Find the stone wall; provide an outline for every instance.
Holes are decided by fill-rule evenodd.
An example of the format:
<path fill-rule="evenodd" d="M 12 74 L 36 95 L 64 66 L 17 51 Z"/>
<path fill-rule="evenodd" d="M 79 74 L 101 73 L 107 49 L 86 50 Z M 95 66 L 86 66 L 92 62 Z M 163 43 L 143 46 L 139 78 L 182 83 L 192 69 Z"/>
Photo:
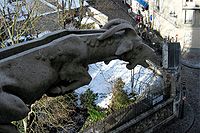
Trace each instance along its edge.
<path fill-rule="evenodd" d="M 82 132 L 88 132 L 88 133 L 92 131 L 107 132 L 111 130 L 116 128 L 124 123 L 125 123 L 136 117 L 141 114 L 151 109 L 153 106 L 150 101 L 149 99 L 144 99 L 140 101 L 131 105 L 130 105 L 126 108 L 119 110 L 116 112 L 114 112 L 106 117 L 105 119 L 96 123 L 87 129 L 86 129 Z"/>
<path fill-rule="evenodd" d="M 170 103 L 169 103 L 165 106 L 159 109 L 155 112 L 151 114 L 151 113 L 148 114 L 150 115 L 146 117 L 137 123 L 135 125 L 131 126 L 125 130 L 124 131 L 124 132 L 131 133 L 143 133 L 150 129 L 158 126 L 170 117 L 173 116 L 173 102 L 172 102 Z"/>
<path fill-rule="evenodd" d="M 139 103 L 139 104 L 132 105 L 127 108 L 114 113 L 110 115 L 104 120 L 96 123 L 92 125 L 88 128 L 83 131 L 85 133 L 97 132 L 101 133 L 108 132 L 121 132 L 123 131 L 130 132 L 130 131 L 135 133 L 142 132 L 154 127 L 169 117 L 174 115 L 173 112 L 173 99 L 168 99 L 168 100 L 163 102 L 163 103 L 153 106 L 146 104 L 146 107 L 144 101 L 143 102 L 142 100 L 143 104 Z"/>

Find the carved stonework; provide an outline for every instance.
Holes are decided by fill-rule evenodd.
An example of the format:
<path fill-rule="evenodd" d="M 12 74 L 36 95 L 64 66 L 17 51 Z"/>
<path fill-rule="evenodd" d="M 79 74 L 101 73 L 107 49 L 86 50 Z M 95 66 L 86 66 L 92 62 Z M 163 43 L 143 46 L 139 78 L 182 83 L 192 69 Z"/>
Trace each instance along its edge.
<path fill-rule="evenodd" d="M 89 84 L 92 79 L 88 72 L 88 65 L 96 62 L 103 61 L 106 63 L 114 59 L 120 59 L 128 62 L 127 67 L 128 69 L 132 69 L 138 64 L 148 67 L 148 64 L 144 61 L 148 59 L 156 63 L 157 61 L 153 49 L 143 43 L 141 38 L 136 33 L 132 26 L 129 22 L 118 19 L 110 22 L 104 26 L 105 32 L 101 32 L 84 34 L 79 33 L 66 35 L 56 39 L 46 44 L 26 50 L 16 54 L 0 60 L 0 128 L 0 132 L 16 132 L 18 131 L 9 123 L 22 119 L 27 116 L 29 109 L 26 105 L 30 105 L 42 97 L 43 93 L 49 96 L 57 96 L 65 94 L 85 85 Z M 29 45 L 28 43 L 24 45 Z"/>

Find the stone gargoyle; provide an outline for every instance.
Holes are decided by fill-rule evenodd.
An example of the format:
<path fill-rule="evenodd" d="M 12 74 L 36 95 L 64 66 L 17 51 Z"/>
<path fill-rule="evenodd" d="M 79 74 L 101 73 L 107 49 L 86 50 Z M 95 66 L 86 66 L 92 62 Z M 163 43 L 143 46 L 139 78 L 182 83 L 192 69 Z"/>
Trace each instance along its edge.
<path fill-rule="evenodd" d="M 30 105 L 41 98 L 45 93 L 49 96 L 57 96 L 65 94 L 85 85 L 89 84 L 92 79 L 88 72 L 88 65 L 94 63 L 101 61 L 108 63 L 112 60 L 117 59 L 123 60 L 127 62 L 127 69 L 133 69 L 138 64 L 148 67 L 145 60 L 150 60 L 156 63 L 156 56 L 153 49 L 143 43 L 141 38 L 136 33 L 132 25 L 127 21 L 119 19 L 115 19 L 106 24 L 100 32 L 87 32 L 87 34 L 80 30 L 73 34 L 69 34 L 55 39 L 45 44 L 28 49 L 7 57 L 0 60 L 0 132 L 13 133 L 18 132 L 16 128 L 10 122 L 20 120 L 27 116 L 29 109 L 27 105 Z M 28 45 L 28 43 L 24 45 Z"/>

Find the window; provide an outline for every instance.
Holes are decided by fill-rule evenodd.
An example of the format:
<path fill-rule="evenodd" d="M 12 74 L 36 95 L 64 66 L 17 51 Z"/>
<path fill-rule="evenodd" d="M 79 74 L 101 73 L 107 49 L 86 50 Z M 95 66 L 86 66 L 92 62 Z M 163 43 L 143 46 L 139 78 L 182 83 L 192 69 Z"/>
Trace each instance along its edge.
<path fill-rule="evenodd" d="M 195 6 L 195 2 L 192 0 L 186 0 L 185 2 L 185 6 L 194 7 Z"/>
<path fill-rule="evenodd" d="M 159 11 L 160 11 L 160 0 L 156 0 L 155 2 L 156 10 Z"/>
<path fill-rule="evenodd" d="M 193 24 L 193 19 L 194 11 L 192 10 L 185 10 L 185 22 L 183 23 L 188 24 Z"/>

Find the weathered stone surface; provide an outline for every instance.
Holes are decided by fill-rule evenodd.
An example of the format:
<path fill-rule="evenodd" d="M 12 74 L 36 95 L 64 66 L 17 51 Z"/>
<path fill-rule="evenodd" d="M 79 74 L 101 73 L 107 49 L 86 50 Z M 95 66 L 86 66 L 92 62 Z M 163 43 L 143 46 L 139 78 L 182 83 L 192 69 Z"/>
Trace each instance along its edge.
<path fill-rule="evenodd" d="M 1 124 L 0 127 L 0 132 L 3 133 L 20 133 L 14 125 L 10 124 Z"/>
<path fill-rule="evenodd" d="M 128 62 L 127 67 L 128 69 L 132 69 L 138 64 L 148 67 L 148 65 L 145 60 L 149 59 L 157 64 L 161 63 L 156 58 L 153 49 L 143 43 L 141 38 L 137 36 L 137 35 L 130 23 L 122 20 L 113 20 L 106 27 L 105 32 L 101 33 L 97 32 L 98 33 L 76 34 L 71 34 L 63 36 L 45 44 L 25 50 L 1 60 L 0 61 L 0 108 L 0 124 L 6 124 L 12 121 L 21 119 L 25 117 L 29 111 L 29 110 L 26 104 L 30 105 L 42 97 L 43 93 L 49 96 L 57 96 L 65 94 L 90 83 L 91 77 L 87 71 L 88 69 L 88 65 L 94 63 L 101 61 L 105 61 L 107 63 L 114 59 L 120 59 Z"/>

